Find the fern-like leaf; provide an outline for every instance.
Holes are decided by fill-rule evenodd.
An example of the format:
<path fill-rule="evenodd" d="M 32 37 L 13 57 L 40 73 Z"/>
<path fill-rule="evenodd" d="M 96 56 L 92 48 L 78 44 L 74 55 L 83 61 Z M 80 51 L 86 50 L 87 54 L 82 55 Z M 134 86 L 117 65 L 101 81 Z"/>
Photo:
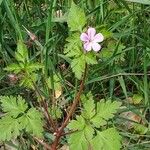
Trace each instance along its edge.
<path fill-rule="evenodd" d="M 0 102 L 3 104 L 1 104 L 3 112 L 5 112 L 9 115 L 14 117 L 14 118 L 18 116 L 20 114 L 25 112 L 25 111 L 28 107 L 24 99 L 20 96 L 16 97 L 10 96 L 1 96 L 0 98 Z"/>
<path fill-rule="evenodd" d="M 77 116 L 77 120 L 73 120 L 69 123 L 68 127 L 71 131 L 72 130 L 77 132 L 72 133 L 69 137 L 68 141 L 70 146 L 70 150 L 88 150 L 86 149 L 90 148 L 90 143 L 89 141 L 93 138 L 94 130 L 90 125 L 86 124 L 84 118 L 81 116 Z"/>
<path fill-rule="evenodd" d="M 19 123 L 18 120 L 13 118 L 9 116 L 5 116 L 7 117 L 2 117 L 4 118 L 0 119 L 0 141 L 5 141 L 5 140 L 9 141 L 11 138 L 15 138 L 20 134 L 20 130 L 23 128 L 21 128 Z"/>
<path fill-rule="evenodd" d="M 103 100 L 101 100 L 101 101 L 97 103 L 97 107 L 96 114 L 91 120 L 91 121 L 94 125 L 95 127 L 99 127 L 106 124 L 107 123 L 106 121 L 114 117 L 114 115 L 117 111 L 121 105 L 121 103 L 116 101 L 112 102 L 109 100 L 106 101 L 106 102 Z"/>
<path fill-rule="evenodd" d="M 121 137 L 115 128 L 111 128 L 107 129 L 101 132 L 99 131 L 97 131 L 97 136 L 93 139 L 91 143 L 92 143 L 92 150 L 120 150 L 121 146 Z"/>
<path fill-rule="evenodd" d="M 67 19 L 68 27 L 69 25 L 71 31 L 81 31 L 84 26 L 86 23 L 86 17 L 84 11 L 85 10 L 83 10 L 76 5 L 72 2 L 72 3 L 68 16 L 68 21 Z"/>
<path fill-rule="evenodd" d="M 8 141 L 12 138 L 16 138 L 20 133 L 21 131 L 25 131 L 38 137 L 42 137 L 43 128 L 43 124 L 42 117 L 41 113 L 34 108 L 31 108 L 29 109 L 27 104 L 24 99 L 20 96 L 19 96 L 16 98 L 12 96 L 9 97 L 5 96 L 1 96 L 0 99 L 3 112 L 5 112 L 4 116 L 0 119 L 0 140 L 3 141 L 7 140 Z"/>

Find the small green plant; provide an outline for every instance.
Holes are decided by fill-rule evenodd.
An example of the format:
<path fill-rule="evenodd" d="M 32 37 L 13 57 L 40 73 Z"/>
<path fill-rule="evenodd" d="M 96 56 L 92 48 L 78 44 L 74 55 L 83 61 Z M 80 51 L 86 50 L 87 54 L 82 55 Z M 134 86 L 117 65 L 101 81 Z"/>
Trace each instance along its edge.
<path fill-rule="evenodd" d="M 108 150 L 119 150 L 121 147 L 121 137 L 115 127 L 111 127 L 105 126 L 107 125 L 109 120 L 113 118 L 114 115 L 120 107 L 121 103 L 119 102 L 107 100 L 106 103 L 104 100 L 100 100 L 100 102 L 94 103 L 93 97 L 90 93 L 85 96 L 82 96 L 81 101 L 82 99 L 83 108 L 80 116 L 76 116 L 76 120 L 71 120 L 71 121 L 67 127 L 72 131 L 75 131 L 68 137 L 68 141 L 70 145 L 70 149 L 73 150 L 77 150 L 75 149 L 82 150 L 92 149 L 95 150 L 99 149 Z M 110 122 L 109 125 L 110 126 Z"/>
<path fill-rule="evenodd" d="M 41 137 L 43 136 L 42 131 L 43 133 L 43 123 L 42 114 L 37 110 L 33 107 L 30 108 L 23 98 L 20 96 L 16 97 L 10 96 L 1 96 L 0 99 L 2 110 L 4 113 L 1 119 L 0 120 L 0 141 L 8 141 L 12 139 L 13 138 L 17 138 L 21 133 L 26 132 L 27 132 L 33 135 L 34 136 Z"/>
<path fill-rule="evenodd" d="M 36 62 L 35 64 L 30 58 L 29 60 L 29 56 L 28 51 L 26 46 L 23 42 L 23 41 L 19 40 L 17 46 L 17 50 L 15 54 L 15 58 L 17 62 L 10 65 L 5 68 L 5 70 L 6 70 L 10 72 L 12 72 L 16 74 L 19 74 L 20 78 L 20 87 L 21 85 L 31 88 L 33 88 L 33 82 L 36 82 L 37 78 L 37 73 L 36 73 L 40 68 L 41 70 L 42 66 L 41 64 Z"/>
<path fill-rule="evenodd" d="M 70 150 L 88 150 L 90 147 L 94 150 L 99 149 L 108 150 L 119 150 L 121 147 L 121 138 L 119 134 L 114 125 L 112 127 L 112 121 L 110 121 L 114 116 L 117 111 L 122 104 L 119 102 L 108 100 L 100 100 L 99 102 L 95 102 L 91 93 L 86 95 L 82 95 L 84 85 L 88 71 L 87 70 L 87 65 L 93 65 L 98 63 L 97 58 L 97 53 L 101 48 L 100 42 L 104 41 L 104 36 L 100 33 L 96 34 L 96 29 L 91 27 L 87 28 L 86 29 L 87 19 L 83 9 L 72 3 L 71 7 L 69 11 L 68 18 L 67 22 L 70 30 L 70 36 L 67 38 L 64 53 L 66 58 L 70 58 L 70 65 L 73 72 L 78 80 L 82 80 L 79 89 L 74 98 L 73 104 L 69 107 L 71 107 L 64 122 L 61 123 L 59 128 L 55 127 L 56 120 L 61 118 L 62 112 L 60 107 L 58 107 L 57 101 L 53 101 L 56 96 L 56 92 L 57 90 L 61 91 L 62 89 L 60 79 L 60 74 L 52 74 L 52 77 L 45 76 L 45 69 L 41 63 L 34 62 L 30 57 L 26 46 L 22 40 L 18 40 L 17 49 L 15 56 L 16 63 L 11 64 L 5 68 L 6 71 L 11 72 L 19 76 L 20 87 L 21 86 L 35 90 L 39 100 L 38 102 L 39 106 L 31 106 L 20 96 L 15 97 L 13 96 L 1 96 L 0 99 L 3 115 L 0 120 L 1 121 L 0 128 L 0 140 L 4 141 L 8 141 L 12 138 L 16 138 L 24 133 L 28 133 L 32 135 L 36 140 L 39 138 L 43 138 L 44 132 L 47 132 L 44 129 L 44 124 L 43 120 L 44 116 L 50 126 L 49 129 L 55 136 L 55 137 L 49 149 L 54 150 L 56 149 L 63 134 L 66 130 L 73 133 L 67 136 L 68 143 L 70 147 Z M 81 106 L 80 114 L 76 115 L 76 120 L 69 121 L 71 117 L 74 113 L 81 98 L 82 108 Z M 44 84 L 48 87 L 37 86 L 37 81 L 40 82 L 44 79 Z M 47 100 L 48 96 L 43 95 L 52 94 L 52 101 L 49 103 Z M 45 77 L 37 78 L 37 76 L 42 74 Z M 46 62 L 43 58 L 42 63 Z M 80 143 L 77 142 L 80 138 Z M 46 54 L 40 54 L 44 56 Z M 116 145 L 113 148 L 112 145 Z"/>

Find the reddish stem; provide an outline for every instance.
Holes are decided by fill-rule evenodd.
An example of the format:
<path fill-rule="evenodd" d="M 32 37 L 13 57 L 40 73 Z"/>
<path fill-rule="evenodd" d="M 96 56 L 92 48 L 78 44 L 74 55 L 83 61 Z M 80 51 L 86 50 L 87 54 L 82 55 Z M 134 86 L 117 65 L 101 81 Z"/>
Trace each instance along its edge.
<path fill-rule="evenodd" d="M 59 143 L 61 137 L 63 133 L 64 129 L 67 125 L 70 119 L 70 118 L 73 114 L 76 108 L 79 101 L 80 101 L 80 97 L 82 93 L 84 86 L 86 76 L 87 72 L 87 66 L 86 64 L 84 74 L 80 84 L 80 87 L 78 92 L 74 100 L 70 110 L 65 120 L 59 129 L 56 133 L 56 136 L 54 141 L 52 145 L 51 146 L 51 150 L 57 150 L 57 147 Z"/>

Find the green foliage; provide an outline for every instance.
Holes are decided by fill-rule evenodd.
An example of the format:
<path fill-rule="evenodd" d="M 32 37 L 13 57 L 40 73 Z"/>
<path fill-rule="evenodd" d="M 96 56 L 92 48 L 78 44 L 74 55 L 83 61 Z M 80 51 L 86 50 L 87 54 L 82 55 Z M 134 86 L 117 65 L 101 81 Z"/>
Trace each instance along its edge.
<path fill-rule="evenodd" d="M 15 57 L 18 62 L 21 62 L 25 64 L 25 63 L 29 61 L 28 58 L 28 51 L 26 46 L 22 41 L 18 41 L 17 48 L 17 52 L 15 53 Z"/>
<path fill-rule="evenodd" d="M 109 128 L 107 129 L 103 128 L 103 131 L 100 132 L 97 128 L 99 128 L 107 123 L 108 120 L 113 118 L 115 113 L 116 113 L 119 108 L 121 104 L 121 103 L 116 101 L 112 102 L 109 100 L 106 101 L 102 100 L 96 104 L 94 102 L 93 97 L 91 93 L 89 93 L 85 96 L 83 94 L 81 98 L 83 106 L 83 110 L 81 111 L 81 115 L 76 117 L 76 120 L 73 120 L 69 123 L 68 128 L 73 131 L 75 131 L 69 137 L 68 141 L 70 145 L 70 149 L 73 150 L 77 149 L 82 150 L 92 149 L 97 150 L 95 149 L 104 150 L 102 149 L 107 150 L 107 149 L 114 150 L 119 150 L 121 147 L 121 138 L 119 134 L 115 129 L 116 128 Z M 115 146 L 111 146 L 114 145 L 115 143 Z"/>
<path fill-rule="evenodd" d="M 43 124 L 41 119 L 42 117 L 41 113 L 34 108 L 30 108 L 27 113 L 20 117 L 19 120 L 20 124 L 25 130 L 27 132 L 39 137 L 42 137 L 43 127 L 42 128 Z"/>
<path fill-rule="evenodd" d="M 22 131 L 22 128 L 19 123 L 18 120 L 8 115 L 4 117 L 1 118 L 3 119 L 0 119 L 0 141 L 4 141 L 6 140 L 8 141 L 12 139 L 13 138 L 17 138 L 18 135 L 19 137 L 20 131 L 21 129 Z"/>
<path fill-rule="evenodd" d="M 81 50 L 82 43 L 80 39 L 80 35 L 77 31 L 76 33 L 71 34 L 71 36 L 70 36 L 66 39 L 67 43 L 65 46 L 64 53 L 65 53 L 67 57 L 75 57 L 73 56 L 77 57 L 81 55 L 82 55 L 83 52 Z"/>
<path fill-rule="evenodd" d="M 120 43 L 118 46 L 115 40 L 112 41 L 109 41 L 108 45 L 107 43 L 107 48 L 105 48 L 101 51 L 100 56 L 102 59 L 106 60 L 112 57 L 113 57 L 114 62 L 116 63 L 123 62 L 125 59 L 124 60 L 125 54 L 123 51 L 123 50 L 125 47 L 124 45 Z"/>
<path fill-rule="evenodd" d="M 96 113 L 95 110 L 95 106 L 92 94 L 90 92 L 86 95 L 88 96 L 82 95 L 81 99 L 83 104 L 83 106 L 84 108 L 82 112 L 82 116 L 87 119 L 91 119 L 95 114 Z"/>
<path fill-rule="evenodd" d="M 0 99 L 1 103 L 2 103 L 1 105 L 3 109 L 4 112 L 7 112 L 7 115 L 11 116 L 15 118 L 20 114 L 25 112 L 26 111 L 28 107 L 27 104 L 24 99 L 20 96 L 16 97 L 10 96 L 4 96 L 6 97 L 1 96 Z"/>
<path fill-rule="evenodd" d="M 72 70 L 75 74 L 75 76 L 79 79 L 81 79 L 81 77 L 84 71 L 85 67 L 85 65 L 86 63 L 90 65 L 97 64 L 97 62 L 95 54 L 93 52 L 89 52 L 87 53 L 83 50 L 82 45 L 80 38 L 80 34 L 79 33 L 76 33 L 72 34 L 68 39 L 67 37 L 67 42 L 69 42 L 65 45 L 65 49 L 64 52 L 68 58 L 69 57 L 72 58 L 71 65 Z"/>
<path fill-rule="evenodd" d="M 96 114 L 91 120 L 95 127 L 101 127 L 99 126 L 104 125 L 108 122 L 105 122 L 112 118 L 114 117 L 114 115 L 117 111 L 121 105 L 121 103 L 116 101 L 112 102 L 111 100 L 107 100 L 106 102 L 103 100 L 101 100 L 101 101 L 97 103 L 96 110 Z"/>
<path fill-rule="evenodd" d="M 72 2 L 72 3 L 68 16 L 68 21 L 67 19 L 68 27 L 69 25 L 71 31 L 82 31 L 82 29 L 86 23 L 86 17 L 84 11 L 85 10 L 83 10 L 76 5 Z"/>
<path fill-rule="evenodd" d="M 77 149 L 80 150 L 87 150 L 89 146 L 89 141 L 93 138 L 94 130 L 91 126 L 85 123 L 85 119 L 81 116 L 77 116 L 77 118 L 76 116 L 77 120 L 72 120 L 68 126 L 69 129 L 77 132 L 74 132 L 76 133 L 71 134 L 69 139 L 68 141 L 70 145 L 70 149 L 73 150 Z"/>
<path fill-rule="evenodd" d="M 88 62 L 88 69 L 86 81 L 84 89 L 84 93 L 88 93 L 89 89 L 93 91 L 95 97 L 105 98 L 109 97 L 113 98 L 117 97 L 125 106 L 122 107 L 122 111 L 132 112 L 132 108 L 137 114 L 131 114 L 125 118 L 129 119 L 126 127 L 122 126 L 122 122 L 127 122 L 120 116 L 116 119 L 110 118 L 110 121 L 101 116 L 97 117 L 100 123 L 91 122 L 97 114 L 97 107 L 99 102 L 91 101 L 87 94 L 82 102 L 76 109 L 76 113 L 72 115 L 74 120 L 76 114 L 83 118 L 85 124 L 83 129 L 71 135 L 62 136 L 59 147 L 63 145 L 67 136 L 73 136 L 78 132 L 77 139 L 72 140 L 72 145 L 74 140 L 77 146 L 82 147 L 79 143 L 83 138 L 83 148 L 92 150 L 92 141 L 99 135 L 106 137 L 102 139 L 99 136 L 96 141 L 98 141 L 96 149 L 109 149 L 104 139 L 108 142 L 108 137 L 112 135 L 105 136 L 104 130 L 117 124 L 117 128 L 121 129 L 124 141 L 122 141 L 122 149 L 146 150 L 150 149 L 149 138 L 149 109 L 150 103 L 149 99 L 150 95 L 149 73 L 150 61 L 150 30 L 149 26 L 150 22 L 150 0 L 84 0 L 68 0 L 58 1 L 54 0 L 50 1 L 38 0 L 25 1 L 17 0 L 0 0 L 0 23 L 2 31 L 0 34 L 0 95 L 20 94 L 28 97 L 29 104 L 39 105 L 33 100 L 37 98 L 37 91 L 33 90 L 33 81 L 44 99 L 51 106 L 51 91 L 58 85 L 52 82 L 55 77 L 50 81 L 50 91 L 48 91 L 47 82 L 47 75 L 60 72 L 63 82 L 63 91 L 61 97 L 53 102 L 60 108 L 67 113 L 62 114 L 61 118 L 57 120 L 59 113 L 57 113 L 57 108 L 49 107 L 51 116 L 58 124 L 59 128 L 63 122 L 70 107 L 70 102 L 73 100 L 72 95 L 77 92 L 80 82 L 75 82 L 73 75 L 74 73 L 76 78 L 81 79 L 86 63 Z M 25 106 L 21 107 L 14 102 L 15 109 L 8 104 L 5 115 L 1 113 L 0 126 L 5 132 L 0 131 L 0 136 L 4 136 L 4 139 L 9 139 L 23 133 L 26 129 L 22 127 L 13 129 L 13 126 L 19 126 L 23 120 L 25 126 L 32 115 L 27 114 L 29 107 L 24 111 Z M 95 27 L 97 32 L 101 32 L 104 36 L 105 41 L 101 44 L 102 48 L 98 53 L 85 52 L 83 49 L 83 44 L 80 40 L 80 34 L 86 31 L 88 27 Z M 19 142 L 19 149 L 31 149 L 31 144 L 35 146 L 35 149 L 40 149 L 39 144 L 32 143 L 33 139 L 29 139 L 25 135 L 25 142 Z M 88 125 L 94 129 L 94 133 L 90 142 L 85 141 L 85 137 L 82 131 Z M 8 75 L 8 72 L 3 72 L 3 69 L 6 65 L 10 74 L 16 74 L 14 78 Z M 53 142 L 54 135 L 51 139 L 45 136 L 44 141 L 49 143 Z M 7 111 L 11 107 L 13 116 L 4 117 L 12 112 Z M 47 131 L 51 130 L 51 126 L 45 124 Z M 91 65 L 96 63 L 96 56 L 99 56 L 97 65 Z M 133 121 L 139 121 L 140 117 L 142 120 L 136 125 Z M 68 51 L 63 55 L 64 46 Z M 67 40 L 73 37 L 70 41 L 64 42 L 68 35 Z M 23 87 L 18 88 L 18 81 Z M 65 61 L 70 62 L 70 68 Z M 37 38 L 32 35 L 30 31 L 37 36 Z M 29 128 L 32 128 L 32 124 L 29 123 Z M 107 118 L 106 111 L 103 115 Z M 42 71 L 42 65 L 46 66 Z M 25 30 L 23 24 L 29 31 Z M 88 54 L 93 56 L 86 57 Z M 40 60 L 43 65 L 38 63 Z M 102 147 L 103 143 L 107 146 Z M 111 142 L 114 147 L 115 143 Z M 141 93 L 139 95 L 133 93 Z M 16 106 L 18 108 L 15 113 Z M 24 117 L 25 113 L 28 117 Z M 86 145 L 90 145 L 88 149 Z M 87 14 L 84 13 L 83 8 Z M 112 130 L 109 131 L 113 134 Z M 15 56 L 15 62 L 13 56 Z M 111 125 L 112 121 L 114 125 Z M 77 4 L 72 3 L 73 1 Z M 20 40 L 17 44 L 18 39 Z"/>
<path fill-rule="evenodd" d="M 79 79 L 81 79 L 83 73 L 85 69 L 85 62 L 86 64 L 84 57 L 85 56 L 80 55 L 82 56 L 73 59 L 71 63 L 71 67 L 73 72 L 74 72 L 76 77 Z"/>
<path fill-rule="evenodd" d="M 42 137 L 43 127 L 42 117 L 41 113 L 34 108 L 28 108 L 28 106 L 24 99 L 20 96 L 16 97 L 18 98 L 12 96 L 8 97 L 9 96 L 1 96 L 0 99 L 1 105 L 2 107 L 2 111 L 6 113 L 4 115 L 0 120 L 0 141 L 5 141 L 5 140 L 9 141 L 10 139 L 15 138 L 21 134 L 21 131 L 25 130 L 25 131 L 34 135 L 35 136 Z"/>
<path fill-rule="evenodd" d="M 85 68 L 85 65 L 86 63 L 90 65 L 97 64 L 97 62 L 95 54 L 92 52 L 88 52 L 88 53 L 83 50 L 83 46 L 81 40 L 80 41 L 80 36 L 79 32 L 76 32 L 72 34 L 66 39 L 67 43 L 65 46 L 64 52 L 66 55 L 66 56 L 71 58 L 72 59 L 71 64 L 72 71 L 75 73 L 75 77 L 79 79 L 81 79 L 83 73 Z M 70 28 L 70 31 L 82 31 L 82 29 L 86 23 L 86 21 L 84 11 L 73 3 L 70 9 L 70 12 L 68 16 L 68 21 L 67 21 Z"/>
<path fill-rule="evenodd" d="M 17 61 L 17 63 L 13 63 L 6 67 L 5 70 L 11 72 L 15 73 L 16 74 L 21 74 L 21 78 L 20 83 L 21 87 L 23 85 L 29 87 L 29 88 L 33 88 L 33 83 L 31 82 L 36 82 L 36 75 L 37 77 L 36 72 L 37 71 L 43 67 L 44 66 L 38 63 L 35 63 L 29 60 L 28 53 L 28 51 L 25 44 L 21 41 L 18 41 L 17 48 L 17 50 L 15 54 L 15 58 Z"/>
<path fill-rule="evenodd" d="M 97 131 L 97 136 L 93 139 L 91 143 L 92 143 L 92 146 L 93 150 L 120 150 L 121 146 L 121 137 L 118 133 L 115 128 L 109 128 L 105 130 L 100 132 L 101 131 Z"/>

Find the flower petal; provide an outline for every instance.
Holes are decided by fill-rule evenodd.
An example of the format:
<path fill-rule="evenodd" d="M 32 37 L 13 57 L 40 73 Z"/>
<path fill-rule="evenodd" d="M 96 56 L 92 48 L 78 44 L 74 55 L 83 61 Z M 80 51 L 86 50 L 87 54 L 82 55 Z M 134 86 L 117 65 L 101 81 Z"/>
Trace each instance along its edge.
<path fill-rule="evenodd" d="M 92 49 L 97 52 L 98 51 L 101 49 L 101 45 L 95 42 L 93 43 L 92 44 Z"/>
<path fill-rule="evenodd" d="M 100 33 L 96 34 L 93 41 L 96 42 L 102 42 L 104 40 L 104 36 Z"/>
<path fill-rule="evenodd" d="M 87 42 L 88 41 L 89 41 L 88 35 L 86 33 L 82 33 L 80 37 L 81 41 Z"/>
<path fill-rule="evenodd" d="M 90 27 L 87 32 L 88 34 L 89 39 L 92 40 L 93 40 L 96 33 L 96 32 L 95 28 Z"/>
<path fill-rule="evenodd" d="M 86 42 L 84 45 L 84 49 L 87 51 L 91 51 L 92 47 L 92 43 L 90 42 Z"/>

